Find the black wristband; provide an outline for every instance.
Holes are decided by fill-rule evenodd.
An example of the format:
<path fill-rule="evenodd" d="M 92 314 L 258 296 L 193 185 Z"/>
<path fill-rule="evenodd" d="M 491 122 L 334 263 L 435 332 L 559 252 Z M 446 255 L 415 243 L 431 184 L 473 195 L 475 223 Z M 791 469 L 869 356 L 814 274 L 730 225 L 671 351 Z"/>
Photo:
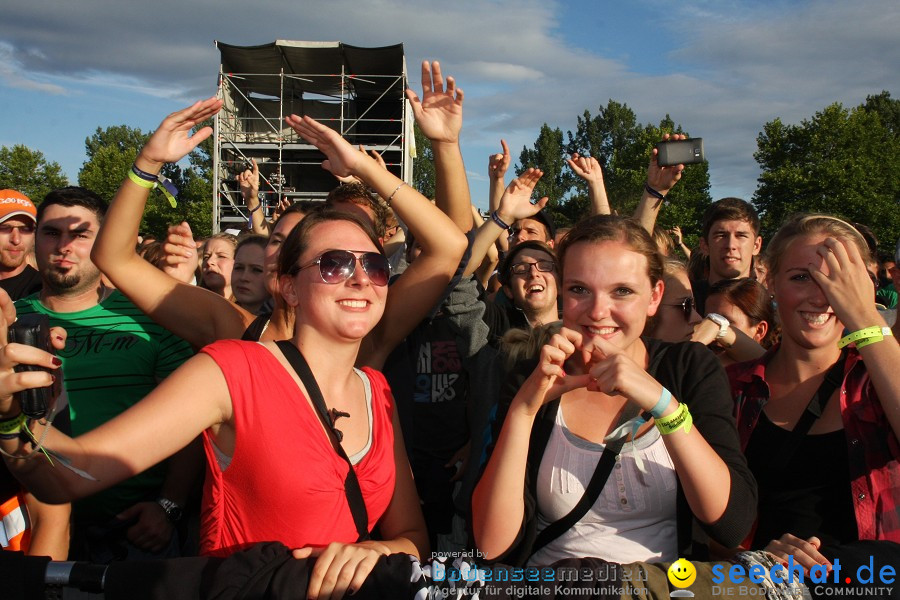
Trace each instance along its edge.
<path fill-rule="evenodd" d="M 661 201 L 665 200 L 665 195 L 649 186 L 649 184 L 645 182 L 645 190 L 647 193 Z"/>
<path fill-rule="evenodd" d="M 499 216 L 496 210 L 491 213 L 491 218 L 497 225 L 503 229 L 508 231 L 512 227 L 505 223 Z"/>

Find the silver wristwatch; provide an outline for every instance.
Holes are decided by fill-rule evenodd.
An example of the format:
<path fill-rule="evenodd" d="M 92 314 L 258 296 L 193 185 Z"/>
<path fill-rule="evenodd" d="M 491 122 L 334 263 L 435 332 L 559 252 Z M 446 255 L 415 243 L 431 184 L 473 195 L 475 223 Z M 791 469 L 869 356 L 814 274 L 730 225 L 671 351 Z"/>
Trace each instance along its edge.
<path fill-rule="evenodd" d="M 183 513 L 183 508 L 175 502 L 166 498 L 157 498 L 157 504 L 162 507 L 166 515 L 167 520 L 171 523 L 176 523 L 181 520 Z"/>
<path fill-rule="evenodd" d="M 727 333 L 730 325 L 729 320 L 725 317 L 719 314 L 715 313 L 708 313 L 705 318 L 713 322 L 719 326 L 719 330 L 716 336 L 716 340 L 722 339 Z"/>

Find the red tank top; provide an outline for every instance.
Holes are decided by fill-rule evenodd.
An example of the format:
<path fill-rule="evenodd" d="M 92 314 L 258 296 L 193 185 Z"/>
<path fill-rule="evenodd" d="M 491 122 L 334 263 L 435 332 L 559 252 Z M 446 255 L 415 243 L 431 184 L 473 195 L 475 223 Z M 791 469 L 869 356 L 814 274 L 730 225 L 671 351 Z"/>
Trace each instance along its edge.
<path fill-rule="evenodd" d="M 236 435 L 234 455 L 224 473 L 219 467 L 209 430 L 202 434 L 207 462 L 202 509 L 201 532 L 201 554 L 225 556 L 258 542 L 279 541 L 292 548 L 326 545 L 333 542 L 353 543 L 358 538 L 343 486 L 348 466 L 329 444 L 315 412 L 290 375 L 267 348 L 257 343 L 223 339 L 202 349 L 221 367 L 231 395 Z M 368 452 L 355 466 L 367 510 L 370 531 L 388 507 L 394 491 L 395 469 L 393 449 L 392 400 L 389 387 L 381 373 L 364 367 L 372 392 L 372 440 Z"/>

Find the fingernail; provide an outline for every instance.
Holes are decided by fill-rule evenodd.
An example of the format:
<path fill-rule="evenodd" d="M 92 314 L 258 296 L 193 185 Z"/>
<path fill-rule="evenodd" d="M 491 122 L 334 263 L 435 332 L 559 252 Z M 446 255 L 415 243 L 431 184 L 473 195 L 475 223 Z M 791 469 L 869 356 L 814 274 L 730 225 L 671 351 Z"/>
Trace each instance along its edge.
<path fill-rule="evenodd" d="M 56 340 L 63 341 L 64 337 L 60 335 L 56 335 L 55 338 Z"/>
<path fill-rule="evenodd" d="M 56 377 L 55 376 L 51 374 L 51 383 L 55 382 L 56 381 Z"/>
<path fill-rule="evenodd" d="M 58 367 L 62 365 L 62 360 L 58 357 L 53 357 L 52 362 L 54 366 Z M 63 338 L 59 338 L 57 339 L 61 339 Z"/>

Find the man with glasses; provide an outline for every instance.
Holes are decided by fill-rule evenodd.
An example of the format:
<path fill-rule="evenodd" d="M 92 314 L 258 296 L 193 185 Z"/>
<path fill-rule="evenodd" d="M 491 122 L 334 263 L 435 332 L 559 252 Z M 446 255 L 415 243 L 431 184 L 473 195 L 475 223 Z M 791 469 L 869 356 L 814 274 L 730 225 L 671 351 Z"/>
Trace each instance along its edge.
<path fill-rule="evenodd" d="M 509 329 L 516 328 L 530 329 L 559 320 L 558 299 L 559 271 L 557 261 L 552 249 L 542 241 L 528 240 L 520 243 L 513 247 L 502 263 L 499 270 L 499 280 L 502 286 L 495 301 L 486 303 L 486 309 L 484 319 L 491 331 L 490 339 L 496 343 Z"/>
<path fill-rule="evenodd" d="M 36 207 L 23 193 L 9 189 L 0 190 L 0 288 L 4 289 L 14 301 L 41 290 L 41 278 L 39 272 L 26 261 L 33 250 L 36 218 Z"/>

